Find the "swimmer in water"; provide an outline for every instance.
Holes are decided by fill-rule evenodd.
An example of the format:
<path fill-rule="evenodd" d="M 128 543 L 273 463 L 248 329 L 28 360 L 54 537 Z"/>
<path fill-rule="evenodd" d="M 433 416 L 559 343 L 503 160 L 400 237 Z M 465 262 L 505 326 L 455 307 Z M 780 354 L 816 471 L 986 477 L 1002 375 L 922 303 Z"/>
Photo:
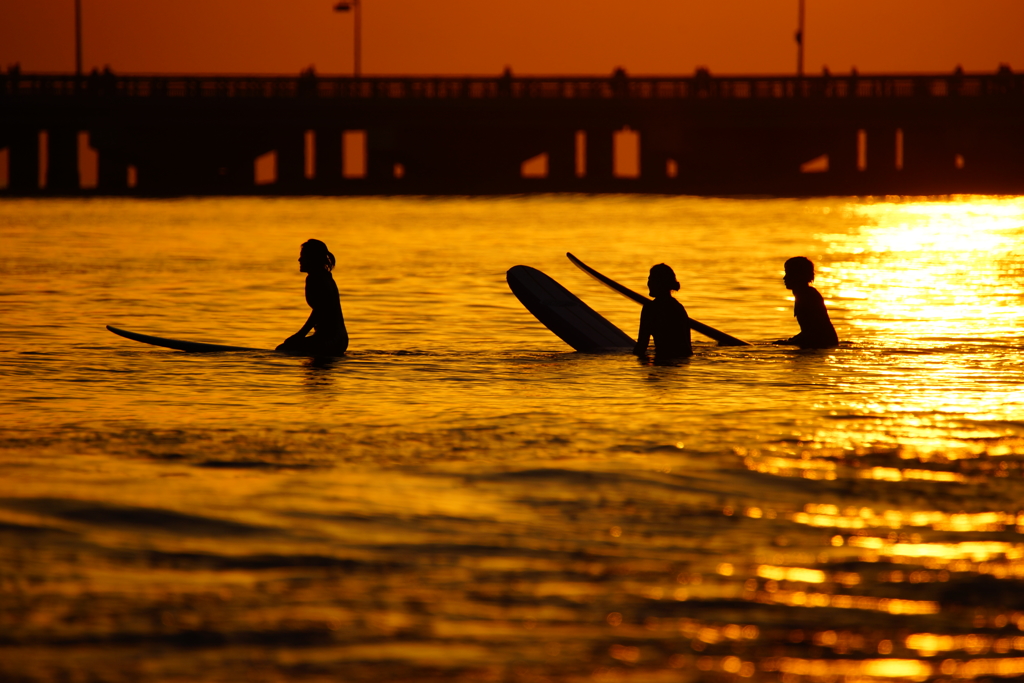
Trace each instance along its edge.
<path fill-rule="evenodd" d="M 788 259 L 785 263 L 784 285 L 791 290 L 795 296 L 794 313 L 800 327 L 800 333 L 790 339 L 774 342 L 783 345 L 796 345 L 803 349 L 815 349 L 836 347 L 839 342 L 837 334 L 831 321 L 822 296 L 811 284 L 815 277 L 813 263 L 805 257 L 799 256 Z"/>
<path fill-rule="evenodd" d="M 689 318 L 683 305 L 673 297 L 672 292 L 681 288 L 672 269 L 664 263 L 651 267 L 648 283 L 649 294 L 654 299 L 644 304 L 641 313 L 637 344 L 634 348 L 634 354 L 645 358 L 651 337 L 654 338 L 656 361 L 688 357 L 693 354 L 690 334 Z"/>
<path fill-rule="evenodd" d="M 338 289 L 331 273 L 337 261 L 329 251 L 325 243 L 315 239 L 311 239 L 302 244 L 299 258 L 300 272 L 307 273 L 305 285 L 305 298 L 312 311 L 301 329 L 278 346 L 277 350 L 299 355 L 320 356 L 342 356 L 348 348 L 349 339 L 343 316 Z M 306 336 L 312 329 L 313 335 Z"/>

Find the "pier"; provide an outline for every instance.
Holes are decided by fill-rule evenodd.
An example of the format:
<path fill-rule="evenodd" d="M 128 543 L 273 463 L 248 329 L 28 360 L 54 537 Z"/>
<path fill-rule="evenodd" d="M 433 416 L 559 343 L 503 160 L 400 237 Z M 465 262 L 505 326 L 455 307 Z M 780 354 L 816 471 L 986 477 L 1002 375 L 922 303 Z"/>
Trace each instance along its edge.
<path fill-rule="evenodd" d="M 711 194 L 716 195 L 925 195 L 967 193 L 1024 194 L 1024 76 L 1004 68 L 991 73 L 715 77 L 703 70 L 686 77 L 634 77 L 620 71 L 607 77 L 323 77 L 310 72 L 295 76 L 183 76 L 23 74 L 0 73 L 0 196 L 101 195 L 157 196 L 214 195 L 498 194 L 539 192 Z"/>

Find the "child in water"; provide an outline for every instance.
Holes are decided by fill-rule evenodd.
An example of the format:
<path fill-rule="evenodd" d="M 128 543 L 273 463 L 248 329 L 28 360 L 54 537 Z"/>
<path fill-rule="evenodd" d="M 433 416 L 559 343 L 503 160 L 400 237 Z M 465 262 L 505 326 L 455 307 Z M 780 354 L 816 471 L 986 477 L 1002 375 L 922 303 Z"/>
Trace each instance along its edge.
<path fill-rule="evenodd" d="M 301 355 L 320 356 L 332 356 L 343 355 L 347 349 L 349 341 L 341 307 L 339 293 L 331 272 L 336 263 L 335 257 L 329 251 L 325 243 L 315 239 L 311 239 L 302 244 L 299 258 L 300 272 L 308 273 L 305 284 L 305 298 L 312 310 L 306 322 L 301 329 L 278 346 L 277 350 Z M 312 329 L 314 334 L 306 336 Z"/>
<path fill-rule="evenodd" d="M 787 340 L 781 340 L 774 343 L 787 345 L 792 344 L 804 349 L 829 348 L 837 346 L 839 342 L 837 334 L 830 320 L 822 295 L 810 284 L 815 278 L 813 263 L 807 258 L 800 256 L 788 259 L 785 263 L 784 283 L 787 289 L 791 290 L 795 296 L 794 313 L 801 330 L 799 334 Z"/>
<path fill-rule="evenodd" d="M 674 358 L 688 357 L 693 354 L 690 335 L 689 318 L 685 309 L 672 295 L 672 291 L 678 291 L 680 286 L 672 269 L 664 263 L 651 267 L 648 283 L 649 294 L 654 299 L 644 304 L 641 313 L 637 344 L 634 349 L 634 354 L 645 358 L 651 337 L 654 337 L 656 360 L 666 360 Z"/>

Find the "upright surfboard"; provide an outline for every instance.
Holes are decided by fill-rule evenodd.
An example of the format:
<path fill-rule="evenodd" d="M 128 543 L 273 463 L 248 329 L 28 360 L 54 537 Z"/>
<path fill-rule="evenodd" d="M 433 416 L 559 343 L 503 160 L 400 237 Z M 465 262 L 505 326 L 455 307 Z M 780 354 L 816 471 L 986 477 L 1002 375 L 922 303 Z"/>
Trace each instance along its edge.
<path fill-rule="evenodd" d="M 579 299 L 563 286 L 539 270 L 525 265 L 517 265 L 507 270 L 507 281 L 511 290 L 524 306 L 545 326 L 574 349 L 581 352 L 615 352 L 630 351 L 635 344 L 634 340 Z"/>
<path fill-rule="evenodd" d="M 572 263 L 601 283 L 628 298 L 642 305 L 650 301 L 650 299 L 624 286 L 602 274 L 584 263 L 572 254 L 567 252 L 566 255 Z M 749 343 L 690 318 L 690 328 L 695 331 L 717 341 L 720 346 L 749 346 Z"/>
<path fill-rule="evenodd" d="M 131 340 L 156 346 L 190 352 L 204 353 L 234 351 L 253 351 L 270 352 L 264 349 L 196 342 L 159 337 L 141 334 L 124 330 L 109 325 L 105 326 L 112 333 Z"/>

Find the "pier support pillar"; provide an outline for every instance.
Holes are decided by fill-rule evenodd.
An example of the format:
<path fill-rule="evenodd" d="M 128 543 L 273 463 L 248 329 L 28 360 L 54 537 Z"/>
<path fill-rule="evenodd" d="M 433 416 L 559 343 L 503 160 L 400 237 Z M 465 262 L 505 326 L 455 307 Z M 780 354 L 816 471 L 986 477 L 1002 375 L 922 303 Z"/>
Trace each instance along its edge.
<path fill-rule="evenodd" d="M 97 190 L 103 193 L 120 194 L 128 190 L 128 164 L 127 160 L 106 149 L 100 149 L 97 176 Z"/>
<path fill-rule="evenodd" d="M 614 129 L 609 127 L 590 127 L 585 130 L 587 134 L 586 155 L 586 177 L 588 186 L 610 184 L 613 178 L 614 162 L 613 143 Z"/>
<path fill-rule="evenodd" d="M 304 131 L 291 131 L 281 137 L 277 145 L 277 184 L 280 190 L 287 192 L 301 191 L 306 184 L 305 173 L 305 150 Z"/>
<path fill-rule="evenodd" d="M 336 189 L 341 180 L 342 162 L 342 153 L 341 130 L 334 128 L 321 127 L 315 130 L 315 186 L 322 191 Z"/>
<path fill-rule="evenodd" d="M 40 156 L 39 143 L 39 131 L 33 128 L 24 128 L 14 132 L 10 137 L 9 154 L 9 173 L 8 190 L 15 193 L 27 193 L 39 191 Z"/>
<path fill-rule="evenodd" d="M 78 167 L 78 148 L 77 129 L 66 127 L 56 127 L 48 131 L 48 155 L 46 188 L 48 192 L 61 194 L 68 193 L 77 193 L 80 188 L 80 183 Z"/>

